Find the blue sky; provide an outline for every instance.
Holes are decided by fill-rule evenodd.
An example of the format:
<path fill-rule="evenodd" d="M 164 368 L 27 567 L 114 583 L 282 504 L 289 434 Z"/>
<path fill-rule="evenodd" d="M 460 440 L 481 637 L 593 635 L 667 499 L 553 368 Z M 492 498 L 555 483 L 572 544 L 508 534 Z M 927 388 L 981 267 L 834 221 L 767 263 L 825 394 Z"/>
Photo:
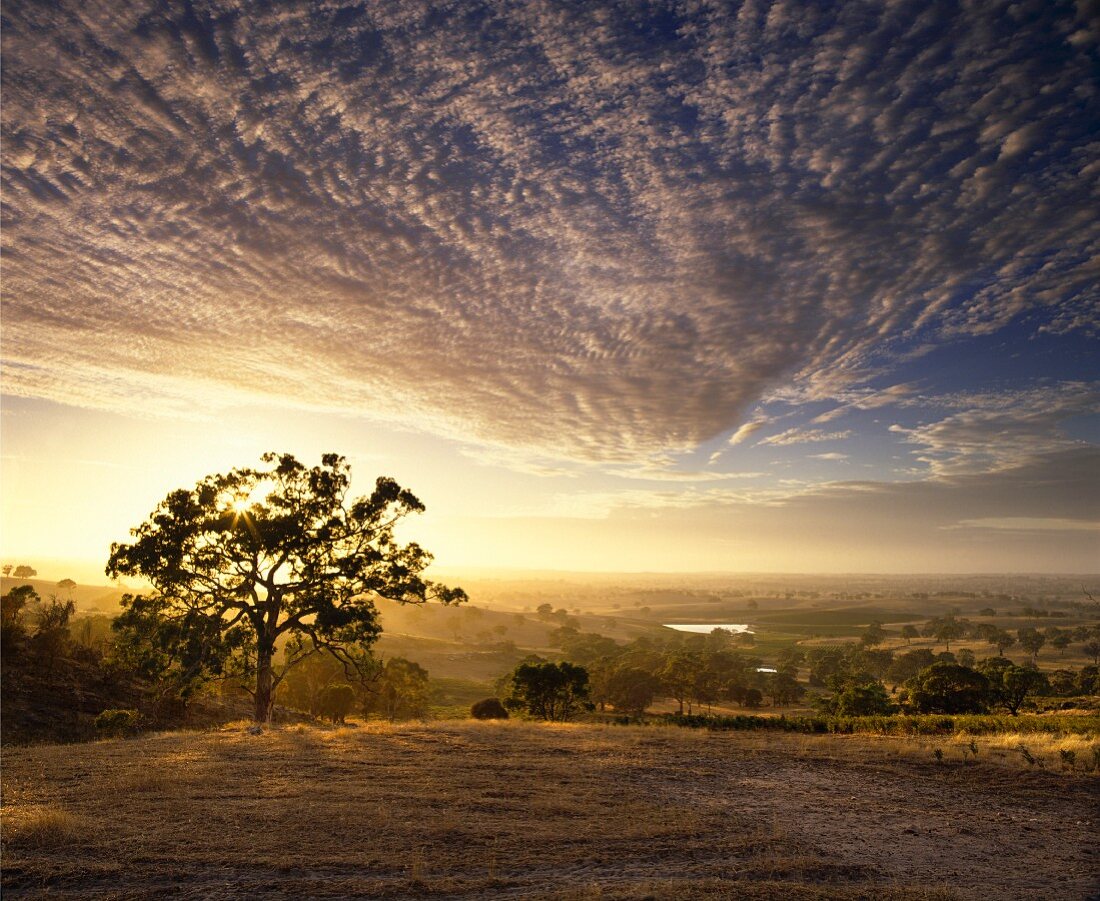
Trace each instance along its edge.
<path fill-rule="evenodd" d="M 249 464 L 265 449 L 345 452 L 365 473 L 392 472 L 424 496 L 441 563 L 608 569 L 1090 570 L 1099 558 L 1097 381 L 1100 20 L 1086 3 L 514 3 L 320 2 L 270 6 L 227 3 L 9 3 L 4 11 L 3 555 L 98 559 L 169 490 L 217 468 Z M 96 469 L 61 492 L 49 472 Z M 71 537 L 45 514 L 68 508 Z"/>

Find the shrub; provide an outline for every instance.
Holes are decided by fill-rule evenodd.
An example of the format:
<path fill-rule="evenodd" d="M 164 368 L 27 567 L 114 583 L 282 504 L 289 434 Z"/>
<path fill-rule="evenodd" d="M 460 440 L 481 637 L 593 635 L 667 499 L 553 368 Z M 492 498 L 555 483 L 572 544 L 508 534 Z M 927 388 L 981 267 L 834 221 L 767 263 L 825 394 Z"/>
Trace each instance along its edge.
<path fill-rule="evenodd" d="M 471 716 L 476 719 L 482 720 L 495 719 L 507 719 L 509 716 L 508 712 L 499 699 L 494 697 L 484 699 L 473 704 L 471 708 Z"/>
<path fill-rule="evenodd" d="M 318 700 L 318 709 L 321 716 L 335 723 L 344 723 L 346 716 L 352 709 L 355 699 L 355 692 L 350 684 L 337 684 L 326 687 L 320 694 Z"/>
<path fill-rule="evenodd" d="M 97 733 L 105 737 L 127 737 L 137 734 L 141 727 L 141 716 L 136 710 L 128 709 L 106 709 L 95 718 L 94 725 Z"/>

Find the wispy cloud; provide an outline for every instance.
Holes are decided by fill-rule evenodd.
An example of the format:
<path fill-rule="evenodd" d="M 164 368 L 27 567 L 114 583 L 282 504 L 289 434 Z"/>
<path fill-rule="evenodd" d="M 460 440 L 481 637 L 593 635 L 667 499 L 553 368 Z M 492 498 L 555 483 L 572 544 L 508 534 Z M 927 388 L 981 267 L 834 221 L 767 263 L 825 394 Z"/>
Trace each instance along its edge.
<path fill-rule="evenodd" d="M 745 442 L 753 435 L 770 424 L 770 420 L 764 419 L 753 419 L 739 426 L 729 439 L 728 443 L 734 446 Z"/>
<path fill-rule="evenodd" d="M 1100 385 L 1071 382 L 1023 390 L 985 393 L 964 393 L 926 399 L 926 404 L 958 410 L 943 418 L 912 427 L 893 424 L 889 429 L 920 449 L 913 452 L 928 468 L 930 475 L 939 478 L 1017 468 L 1033 459 L 1086 446 L 1086 442 L 1070 436 L 1065 427 L 1072 418 L 1097 413 L 1100 409 Z"/>
<path fill-rule="evenodd" d="M 851 430 L 847 430 L 832 432 L 794 427 L 777 434 L 762 439 L 758 444 L 762 446 L 784 446 L 807 443 L 814 443 L 843 440 L 849 438 L 854 434 Z"/>
<path fill-rule="evenodd" d="M 967 519 L 945 528 L 954 529 L 986 529 L 998 531 L 1027 532 L 1070 531 L 1100 532 L 1100 520 L 1077 520 L 1043 517 L 1003 517 L 993 518 Z"/>
<path fill-rule="evenodd" d="M 1044 3 L 1033 9 L 911 5 L 745 4 L 736 12 L 701 2 L 621 7 L 603 3 L 521 3 L 163 4 L 66 0 L 6 7 L 3 40 L 5 391 L 88 406 L 187 415 L 256 399 L 391 418 L 445 434 L 562 458 L 633 462 L 733 431 L 736 445 L 758 430 L 741 421 L 757 400 L 785 382 L 830 395 L 861 382 L 896 340 L 988 333 L 1025 314 L 1052 332 L 1096 329 L 1098 224 L 1095 214 L 1095 34 L 1072 6 Z"/>
<path fill-rule="evenodd" d="M 899 384 L 880 389 L 852 389 L 842 392 L 838 398 L 843 404 L 816 416 L 813 423 L 821 424 L 834 420 L 850 412 L 886 408 L 897 404 L 913 396 L 917 390 L 916 386 L 909 384 Z"/>

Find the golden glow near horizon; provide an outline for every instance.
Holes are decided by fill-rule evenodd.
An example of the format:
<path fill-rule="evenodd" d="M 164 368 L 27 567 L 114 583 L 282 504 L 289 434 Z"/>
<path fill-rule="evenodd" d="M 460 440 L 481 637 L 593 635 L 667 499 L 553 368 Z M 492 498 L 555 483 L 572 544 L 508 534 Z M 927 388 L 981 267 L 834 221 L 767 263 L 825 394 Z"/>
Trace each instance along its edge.
<path fill-rule="evenodd" d="M 136 419 L 10 399 L 4 406 L 1 559 L 84 581 L 100 582 L 111 542 L 124 541 L 172 489 L 191 486 L 205 475 L 258 464 L 265 450 L 289 451 L 309 463 L 330 449 L 347 455 L 353 469 L 352 495 L 368 494 L 377 475 L 390 475 L 419 496 L 428 510 L 403 522 L 399 537 L 417 541 L 434 554 L 438 567 L 503 568 L 585 571 L 967 572 L 972 571 L 1088 571 L 1095 558 L 1096 532 L 1050 518 L 973 517 L 973 511 L 998 500 L 998 488 L 979 479 L 957 479 L 949 492 L 915 482 L 898 486 L 863 484 L 847 488 L 835 483 L 825 490 L 798 490 L 766 476 L 680 483 L 576 468 L 556 474 L 522 472 L 446 440 L 341 417 L 239 410 L 207 421 Z M 237 498 L 233 509 L 248 508 L 253 498 Z M 53 440 L 76 433 L 79 442 Z"/>

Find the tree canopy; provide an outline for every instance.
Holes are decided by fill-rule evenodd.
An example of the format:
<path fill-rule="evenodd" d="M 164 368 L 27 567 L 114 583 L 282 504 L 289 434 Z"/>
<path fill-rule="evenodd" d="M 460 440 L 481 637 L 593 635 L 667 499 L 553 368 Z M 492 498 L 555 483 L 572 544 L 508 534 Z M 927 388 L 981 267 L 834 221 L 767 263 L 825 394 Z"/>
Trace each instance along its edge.
<path fill-rule="evenodd" d="M 532 662 L 519 664 L 510 675 L 510 693 L 504 703 L 506 707 L 515 710 L 524 710 L 531 716 L 550 721 L 567 721 L 580 710 L 589 708 L 588 674 L 585 668 L 568 663 Z"/>
<path fill-rule="evenodd" d="M 421 575 L 433 558 L 416 543 L 400 544 L 393 530 L 402 517 L 425 509 L 417 497 L 390 478 L 379 477 L 370 496 L 349 499 L 350 468 L 343 456 L 324 454 L 320 466 L 307 467 L 288 454 L 263 456 L 264 467 L 239 469 L 206 477 L 192 488 L 174 491 L 133 531 L 133 543 L 113 545 L 106 571 L 109 576 L 140 576 L 152 583 L 154 594 L 127 598 L 116 628 L 140 655 L 177 668 L 182 679 L 209 673 L 238 672 L 251 678 L 257 722 L 269 721 L 276 687 L 290 668 L 313 653 L 328 652 L 350 671 L 361 669 L 380 630 L 374 599 L 381 597 L 404 603 L 421 603 L 434 599 L 449 604 L 466 600 L 465 592 L 428 581 Z M 277 643 L 283 646 L 282 664 L 273 664 Z"/>

